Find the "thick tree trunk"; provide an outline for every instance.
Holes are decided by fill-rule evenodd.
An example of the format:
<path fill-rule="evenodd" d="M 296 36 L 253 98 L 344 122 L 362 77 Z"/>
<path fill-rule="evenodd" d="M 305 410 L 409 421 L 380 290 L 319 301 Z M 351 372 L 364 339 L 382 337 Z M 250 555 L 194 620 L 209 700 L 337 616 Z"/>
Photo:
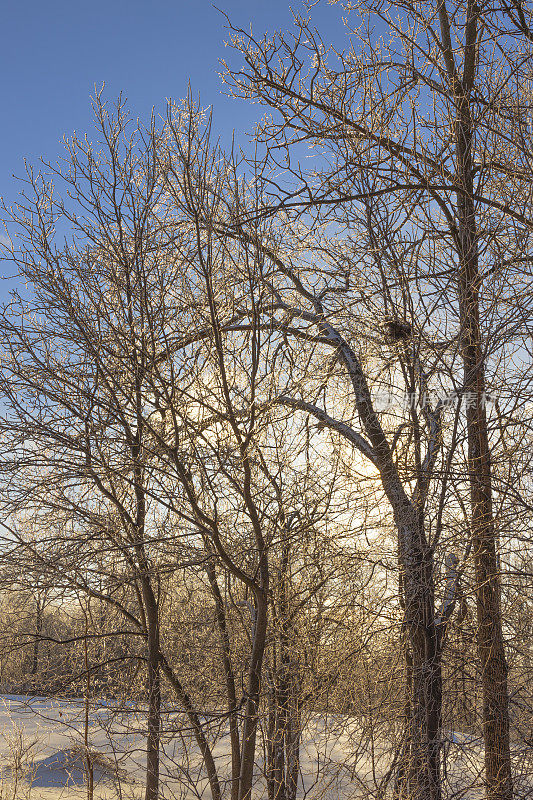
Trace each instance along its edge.
<path fill-rule="evenodd" d="M 510 749 L 507 668 L 503 634 L 500 598 L 500 580 L 496 548 L 496 536 L 492 507 L 491 464 L 485 404 L 485 369 L 480 326 L 479 295 L 480 282 L 473 182 L 473 134 L 467 97 L 463 98 L 458 110 L 457 137 L 456 144 L 460 189 L 457 196 L 459 253 L 458 285 L 464 373 L 464 398 L 466 409 L 468 444 L 468 467 L 471 503 L 471 531 L 476 580 L 477 642 L 482 678 L 483 700 L 483 725 L 485 749 L 485 772 L 488 800 L 512 800 L 513 794 Z"/>
<path fill-rule="evenodd" d="M 267 778 L 269 800 L 295 800 L 298 785 L 299 773 L 300 725 L 300 714 L 298 706 L 296 671 L 297 667 L 291 661 L 288 652 L 283 653 L 283 643 L 282 643 L 279 663 L 273 665 L 272 685 L 269 698 L 268 753 Z"/>
<path fill-rule="evenodd" d="M 425 539 L 420 515 L 412 506 L 403 509 L 401 518 L 396 514 L 397 523 L 400 533 L 400 567 L 402 571 L 404 618 L 409 644 L 409 697 L 407 705 L 409 716 L 407 723 L 405 757 L 400 767 L 403 774 L 399 786 L 398 797 L 407 797 L 411 800 L 441 800 L 441 788 L 440 765 L 442 685 L 441 666 L 441 639 L 435 619 L 432 552 Z"/>
<path fill-rule="evenodd" d="M 267 777 L 268 794 L 269 800 L 295 800 L 298 785 L 299 773 L 300 717 L 298 706 L 296 680 L 281 664 L 274 664 L 271 689 L 269 699 L 268 752 Z M 290 665 L 295 669 L 295 664 Z"/>
<path fill-rule="evenodd" d="M 145 800 L 158 800 L 159 794 L 159 769 L 161 725 L 161 694 L 159 654 L 160 650 L 159 633 L 159 623 L 157 605 L 150 586 L 149 593 L 152 597 L 147 610 L 147 624 L 148 628 L 147 657 L 148 730 L 147 743 L 146 772 Z"/>
<path fill-rule="evenodd" d="M 479 292 L 481 285 L 474 184 L 474 132 L 471 95 L 476 83 L 480 29 L 478 22 L 479 9 L 474 1 L 467 4 L 464 27 L 463 70 L 460 76 L 456 59 L 457 48 L 452 39 L 445 0 L 440 0 L 438 7 L 442 39 L 442 51 L 448 77 L 450 96 L 456 116 L 454 122 L 456 166 L 456 237 L 458 256 L 458 294 L 464 378 L 463 386 L 466 411 L 471 512 L 471 531 L 476 578 L 477 640 L 482 677 L 483 701 L 483 723 L 485 750 L 485 772 L 488 800 L 511 800 L 513 793 L 510 752 L 507 672 L 500 602 L 500 582 L 496 550 L 496 537 L 492 506 L 490 451 L 485 408 L 485 367 L 481 333 Z"/>
<path fill-rule="evenodd" d="M 390 447 L 374 408 L 364 373 L 357 357 L 345 340 L 326 321 L 321 321 L 318 328 L 337 348 L 337 359 L 347 368 L 353 386 L 357 409 L 372 448 L 373 460 L 379 470 L 383 488 L 392 508 L 398 536 L 398 549 L 402 586 L 405 631 L 409 639 L 412 659 L 412 670 L 408 762 L 405 768 L 409 800 L 441 800 L 440 764 L 442 683 L 441 670 L 441 639 L 435 617 L 434 596 L 434 566 L 432 549 L 428 544 L 424 528 L 422 482 L 414 501 L 407 496 L 393 459 Z"/>
<path fill-rule="evenodd" d="M 253 641 L 247 690 L 247 695 L 243 728 L 239 800 L 250 800 L 252 791 L 258 718 L 262 664 L 266 640 L 268 613 L 268 605 L 266 592 L 257 592 Z"/>
<path fill-rule="evenodd" d="M 424 526 L 424 502 L 437 451 L 440 426 L 435 415 L 424 462 L 412 500 L 407 494 L 395 464 L 391 448 L 374 407 L 365 373 L 357 356 L 346 340 L 329 321 L 320 300 L 313 298 L 315 315 L 310 315 L 324 340 L 334 347 L 337 361 L 345 368 L 351 383 L 356 407 L 366 438 L 346 424 L 332 420 L 317 406 L 283 396 L 282 403 L 313 413 L 319 420 L 326 418 L 331 427 L 353 442 L 361 452 L 368 456 L 379 471 L 382 487 L 392 508 L 398 537 L 398 552 L 404 613 L 404 626 L 410 645 L 412 668 L 409 729 L 406 733 L 409 746 L 405 754 L 405 787 L 410 800 L 441 800 L 440 764 L 442 683 L 441 670 L 441 637 L 435 616 L 434 597 L 434 571 L 433 552 L 427 541 Z"/>

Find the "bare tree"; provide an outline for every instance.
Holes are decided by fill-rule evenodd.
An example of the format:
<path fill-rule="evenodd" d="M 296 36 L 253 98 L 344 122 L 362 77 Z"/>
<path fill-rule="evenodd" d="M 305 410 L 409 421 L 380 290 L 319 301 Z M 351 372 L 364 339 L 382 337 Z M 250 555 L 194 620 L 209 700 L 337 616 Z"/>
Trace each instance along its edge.
<path fill-rule="evenodd" d="M 271 800 L 295 800 L 305 713 L 346 707 L 336 682 L 348 681 L 349 647 L 335 670 L 326 661 L 360 619 L 367 652 L 375 635 L 381 663 L 403 674 L 404 692 L 390 680 L 383 689 L 362 665 L 353 681 L 370 699 L 350 700 L 360 719 L 359 744 L 372 749 L 374 796 L 440 800 L 447 777 L 443 713 L 457 719 L 449 676 L 456 654 L 463 669 L 470 653 L 467 591 L 476 592 L 479 675 L 462 674 L 463 686 L 482 684 L 486 782 L 491 800 L 512 798 L 507 674 L 500 569 L 524 578 L 524 567 L 498 544 L 498 533 L 529 514 L 528 461 L 512 466 L 511 440 L 525 434 L 527 419 L 514 426 L 511 401 L 487 417 L 487 391 L 512 378 L 513 388 L 529 392 L 529 383 L 509 367 L 513 350 L 526 342 L 531 297 L 523 265 L 529 263 L 530 137 L 523 122 L 529 102 L 521 82 L 529 75 L 526 17 L 513 5 L 503 16 L 484 8 L 399 5 L 403 20 L 366 3 L 356 20 L 386 22 L 391 39 L 379 47 L 358 27 L 344 52 L 329 51 L 307 19 L 296 18 L 296 35 L 260 40 L 232 28 L 233 41 L 247 65 L 226 75 L 234 93 L 263 102 L 280 114 L 263 122 L 257 138 L 267 145 L 264 161 L 230 157 L 210 143 L 211 120 L 192 101 L 173 107 L 160 130 L 132 125 L 121 102 L 114 114 L 95 99 L 99 143 L 72 139 L 64 165 L 44 165 L 48 177 L 29 170 L 21 202 L 8 213 L 17 236 L 8 250 L 29 290 L 2 311 L 1 431 L 6 449 L 1 472 L 5 560 L 13 565 L 30 565 L 46 586 L 108 606 L 122 623 L 102 636 L 127 636 L 132 651 L 123 655 L 146 668 L 147 741 L 146 800 L 159 797 L 164 693 L 178 699 L 214 799 L 250 800 L 257 776 L 257 737 L 266 731 L 266 789 Z M 361 614 L 331 613 L 327 604 L 342 596 L 334 574 L 345 555 L 343 527 L 366 539 L 369 574 L 352 584 L 341 570 Z M 199 608 L 183 613 L 184 631 L 174 632 L 170 609 L 178 606 L 181 574 Z M 229 731 L 231 776 L 215 760 L 214 745 Z M 295 161 L 303 143 L 321 150 L 306 172 Z M 512 58 L 489 51 L 499 35 L 514 43 Z M 373 756 L 387 741 L 387 768 Z M 197 650 L 203 642 L 210 653 L 204 666 Z M 512 170 L 503 162 L 506 146 L 513 155 Z M 396 559 L 385 550 L 395 538 Z M 387 617 L 386 635 L 375 621 Z M 28 517 L 39 540 L 28 534 Z M 387 589 L 392 574 L 398 591 Z"/>
<path fill-rule="evenodd" d="M 225 78 L 233 95 L 257 99 L 279 114 L 263 123 L 259 136 L 269 149 L 270 170 L 263 177 L 277 207 L 312 210 L 350 226 L 354 207 L 385 199 L 389 212 L 397 213 L 395 237 L 414 230 L 439 259 L 446 248 L 450 278 L 445 303 L 454 291 L 463 369 L 462 389 L 468 435 L 472 551 L 476 566 L 477 638 L 483 685 L 486 781 L 490 798 L 512 797 L 506 656 L 504 649 L 488 429 L 484 399 L 488 361 L 485 293 L 494 272 L 512 263 L 513 257 L 503 253 L 507 247 L 512 253 L 530 229 L 529 145 L 524 142 L 529 101 L 523 88 L 531 73 L 528 16 L 522 5 L 505 6 L 503 11 L 474 3 L 463 5 L 442 3 L 397 3 L 392 11 L 372 3 L 349 4 L 353 13 L 346 26 L 350 39 L 342 52 L 322 40 L 308 17 L 295 17 L 295 33 L 260 39 L 230 26 L 234 47 L 242 54 L 246 65 L 229 69 Z M 312 170 L 303 171 L 296 161 L 302 143 L 309 143 L 327 154 L 327 166 L 317 156 Z M 272 178 L 278 165 L 292 181 L 287 190 Z M 384 26 L 390 38 L 380 45 L 372 36 L 374 25 Z M 521 268 L 514 262 L 517 279 Z M 436 268 L 427 264 L 435 278 Z"/>
<path fill-rule="evenodd" d="M 166 280 L 160 269 L 164 249 L 159 240 L 160 224 L 152 212 L 160 197 L 158 168 L 151 145 L 141 146 L 139 129 L 133 130 L 121 103 L 113 117 L 98 97 L 94 105 L 104 152 L 97 155 L 88 141 L 70 140 L 65 167 L 48 165 L 49 174 L 73 190 L 78 206 L 75 210 L 54 197 L 51 183 L 29 170 L 23 201 L 12 214 L 18 224 L 19 248 L 11 254 L 33 290 L 28 301 L 17 297 L 1 318 L 9 359 L 4 352 L 2 383 L 6 402 L 2 429 L 11 443 L 3 465 L 5 513 L 12 521 L 8 528 L 17 548 L 37 558 L 42 569 L 53 575 L 62 564 L 59 585 L 83 591 L 119 610 L 132 633 L 146 641 L 148 721 L 146 783 L 146 800 L 158 797 L 160 732 L 160 670 L 173 674 L 161 653 L 158 575 L 153 563 L 161 540 L 153 521 L 157 503 L 149 489 L 150 477 L 145 414 L 148 359 L 154 357 L 155 326 L 169 322 L 163 314 Z M 16 521 L 16 513 L 31 514 L 42 535 L 52 538 L 53 550 L 37 552 Z M 65 224 L 85 243 L 71 242 L 59 247 L 54 244 L 54 225 Z M 197 716 L 176 678 L 173 686 L 188 709 L 202 747 L 207 745 Z M 92 579 L 103 567 L 107 580 L 104 590 Z M 135 597 L 136 609 L 130 610 L 127 595 Z M 104 541 L 108 564 L 100 558 Z"/>
<path fill-rule="evenodd" d="M 51 585 L 109 605 L 121 615 L 128 634 L 144 643 L 136 657 L 146 664 L 147 739 L 146 800 L 158 797 L 161 741 L 161 681 L 163 677 L 185 711 L 204 764 L 214 799 L 222 797 L 223 785 L 211 748 L 211 725 L 171 661 L 162 632 L 162 598 L 168 578 L 188 564 L 207 571 L 221 643 L 233 754 L 232 797 L 247 800 L 252 790 L 269 610 L 269 553 L 284 511 L 284 498 L 274 487 L 269 465 L 273 337 L 279 335 L 261 319 L 267 290 L 262 275 L 265 260 L 254 243 L 221 236 L 203 225 L 197 198 L 217 201 L 216 181 L 225 189 L 224 176 L 195 132 L 196 114 L 180 114 L 162 131 L 132 125 L 121 101 L 112 114 L 98 96 L 94 102 L 99 142 L 69 140 L 65 165 L 45 165 L 50 180 L 29 170 L 22 201 L 10 211 L 12 228 L 18 232 L 10 256 L 31 289 L 28 298 L 16 296 L 2 314 L 1 326 L 6 343 L 1 381 L 5 399 L 1 426 L 8 448 L 2 467 L 6 546 L 12 564 L 33 558 Z M 216 575 L 222 568 L 244 592 L 252 617 L 242 699 L 237 700 L 225 608 Z M 167 158 L 167 143 L 179 130 L 182 145 L 196 151 L 195 174 Z M 180 216 L 174 199 L 181 191 L 192 214 Z M 57 245 L 55 231 L 65 225 L 74 238 Z M 30 517 L 39 541 L 28 536 L 24 520 Z M 66 200 L 51 182 L 66 185 Z M 237 325 L 243 313 L 246 308 L 246 326 Z"/>
<path fill-rule="evenodd" d="M 182 213 L 194 218 L 203 230 L 217 231 L 220 236 L 251 244 L 257 248 L 265 262 L 261 280 L 271 293 L 269 302 L 270 326 L 302 343 L 298 357 L 287 348 L 281 350 L 287 360 L 281 374 L 288 377 L 275 400 L 278 404 L 315 417 L 321 425 L 349 441 L 378 473 L 384 494 L 390 502 L 398 532 L 399 556 L 402 574 L 401 595 L 409 638 L 409 658 L 412 662 L 404 757 L 401 762 L 408 765 L 400 783 L 421 796 L 440 795 L 441 659 L 443 631 L 453 607 L 450 602 L 439 616 L 435 610 L 433 552 L 424 530 L 424 517 L 429 489 L 441 442 L 441 405 L 432 406 L 426 401 L 421 409 L 410 408 L 410 421 L 403 422 L 398 431 L 413 425 L 416 439 L 407 479 L 412 485 L 404 486 L 400 465 L 392 454 L 398 442 L 398 433 L 388 439 L 370 392 L 370 375 L 336 320 L 342 318 L 348 306 L 344 301 L 349 280 L 344 264 L 349 260 L 349 246 L 335 252 L 321 240 L 311 243 L 295 231 L 292 239 L 278 230 L 272 229 L 260 239 L 257 229 L 249 228 L 241 221 L 252 216 L 237 188 L 212 191 L 212 182 L 206 184 L 205 195 L 193 201 L 170 180 L 173 200 Z M 413 340 L 411 323 L 396 323 L 402 334 L 394 330 L 386 333 L 405 369 L 405 387 L 427 396 L 428 367 L 422 368 L 419 347 L 410 348 Z M 339 419 L 337 410 L 333 415 L 315 401 L 305 399 L 306 390 L 318 397 L 328 388 L 339 402 L 339 382 L 351 386 L 351 397 L 362 426 L 360 434 L 351 414 L 349 421 Z M 173 175 L 184 170 L 190 184 L 197 179 L 198 171 L 188 149 L 176 145 L 176 137 L 170 154 L 182 167 L 174 167 Z M 324 267 L 308 267 L 308 261 L 314 256 L 324 260 Z M 313 363 L 318 380 L 309 379 Z M 212 196 L 217 199 L 217 209 L 210 206 Z M 244 330 L 249 323 L 243 319 L 239 326 Z M 351 307 L 352 319 L 361 320 Z M 422 453 L 425 428 L 426 452 Z M 235 174 L 229 165 L 225 173 Z"/>

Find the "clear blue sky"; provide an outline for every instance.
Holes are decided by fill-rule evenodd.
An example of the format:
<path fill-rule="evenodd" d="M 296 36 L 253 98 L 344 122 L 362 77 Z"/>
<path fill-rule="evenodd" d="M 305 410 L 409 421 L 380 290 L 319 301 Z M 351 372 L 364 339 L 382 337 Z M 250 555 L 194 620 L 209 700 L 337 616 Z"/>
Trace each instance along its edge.
<path fill-rule="evenodd" d="M 24 174 L 24 157 L 35 164 L 41 155 L 51 161 L 62 154 L 61 138 L 76 130 L 80 135 L 91 129 L 90 94 L 105 81 L 105 96 L 113 100 L 122 90 L 134 114 L 147 120 L 153 106 L 159 111 L 164 111 L 166 98 L 179 99 L 185 95 L 189 80 L 194 91 L 200 93 L 202 104 L 214 106 L 214 128 L 225 140 L 235 128 L 238 140 L 250 127 L 259 109 L 228 98 L 221 91 L 218 59 L 230 55 L 225 46 L 225 19 L 207 0 L 33 0 L 3 0 L 0 58 L 2 77 L 0 171 L 0 193 L 8 204 L 16 200 L 19 186 L 12 176 Z M 234 22 L 243 27 L 252 23 L 255 34 L 291 27 L 292 19 L 289 3 L 282 0 L 217 0 L 215 5 L 225 10 Z M 331 6 L 323 0 L 313 11 L 313 18 L 325 38 L 335 38 L 342 30 L 340 5 Z M 301 11 L 301 0 L 290 0 L 294 11 Z M 0 281 L 0 298 L 6 295 L 7 286 Z"/>
<path fill-rule="evenodd" d="M 0 170 L 0 192 L 8 201 L 15 198 L 16 186 L 11 176 L 22 173 L 24 156 L 34 162 L 41 154 L 51 160 L 61 153 L 61 137 L 75 130 L 81 134 L 91 127 L 89 96 L 105 80 L 107 97 L 115 98 L 121 90 L 127 97 L 133 112 L 147 119 L 153 105 L 163 111 L 166 98 L 180 99 L 186 92 L 189 79 L 195 92 L 200 92 L 203 105 L 214 105 L 216 129 L 224 135 L 236 128 L 238 134 L 250 128 L 251 112 L 243 102 L 233 101 L 223 96 L 218 75 L 218 59 L 229 53 L 223 46 L 225 20 L 208 0 L 56 0 L 4 0 L 0 54 L 2 78 Z M 225 10 L 236 23 L 245 27 L 251 22 L 256 32 L 290 27 L 292 18 L 288 2 L 281 0 L 217 0 L 216 5 Z M 341 8 L 322 2 L 313 15 L 324 32 L 339 30 Z M 296 11 L 300 8 L 300 0 L 290 3 Z"/>

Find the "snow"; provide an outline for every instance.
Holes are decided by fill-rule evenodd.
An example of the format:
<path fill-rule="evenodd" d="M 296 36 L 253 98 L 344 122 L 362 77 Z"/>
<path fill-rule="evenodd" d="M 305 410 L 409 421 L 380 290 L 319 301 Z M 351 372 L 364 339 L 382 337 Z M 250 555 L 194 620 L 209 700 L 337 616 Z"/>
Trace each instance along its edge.
<path fill-rule="evenodd" d="M 0 750 L 2 785 L 1 800 L 17 800 L 27 798 L 33 800 L 56 800 L 63 798 L 87 798 L 84 737 L 84 703 L 80 700 L 61 700 L 15 695 L 2 695 L 0 701 Z M 131 713 L 111 714 L 106 705 L 102 708 L 92 709 L 90 716 L 90 752 L 94 753 L 95 800 L 110 800 L 118 797 L 115 785 L 117 776 L 128 790 L 124 798 L 139 798 L 142 784 L 143 738 L 141 734 L 132 733 L 130 729 Z"/>
<path fill-rule="evenodd" d="M 0 695 L 0 800 L 76 800 L 87 797 L 84 734 L 84 700 L 64 700 L 18 695 Z M 309 714 L 306 720 L 301 752 L 302 781 L 308 800 L 351 800 L 377 797 L 377 786 L 390 764 L 391 748 L 384 739 L 365 729 L 361 722 L 346 716 Z M 145 714 L 132 703 L 122 705 L 110 700 L 100 702 L 90 709 L 89 747 L 94 763 L 94 800 L 142 800 L 144 779 Z M 210 795 L 198 751 L 184 717 L 174 710 L 164 716 L 161 768 L 162 797 L 174 800 L 209 800 Z M 483 751 L 479 740 L 465 733 L 449 731 L 445 737 L 445 748 L 448 753 L 445 796 L 455 792 L 465 800 L 483 798 L 482 777 Z M 229 776 L 230 757 L 228 736 L 223 732 L 212 744 L 217 766 L 223 776 Z M 261 735 L 258 735 L 258 751 L 256 800 L 266 796 L 261 771 Z"/>

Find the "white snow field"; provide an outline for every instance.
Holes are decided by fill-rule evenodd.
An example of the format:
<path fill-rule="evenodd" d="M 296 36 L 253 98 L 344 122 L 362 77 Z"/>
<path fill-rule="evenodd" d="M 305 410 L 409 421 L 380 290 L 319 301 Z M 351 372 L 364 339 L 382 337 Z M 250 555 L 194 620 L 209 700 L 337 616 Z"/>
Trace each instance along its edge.
<path fill-rule="evenodd" d="M 0 697 L 0 753 L 1 765 L 0 800 L 55 800 L 65 798 L 87 798 L 84 737 L 84 720 L 85 710 L 83 701 L 64 701 L 26 696 L 4 695 Z M 126 724 L 121 725 L 121 716 L 115 715 L 110 729 L 111 714 L 107 708 L 90 711 L 90 749 L 95 755 L 94 776 L 95 800 L 111 800 L 120 797 L 117 784 L 117 777 L 128 792 L 122 795 L 124 799 L 140 797 L 140 792 L 135 793 L 134 788 L 142 773 L 142 736 L 131 735 Z"/>
<path fill-rule="evenodd" d="M 13 695 L 0 695 L 0 800 L 50 800 L 87 798 L 83 701 L 50 699 Z M 306 723 L 301 751 L 301 786 L 298 796 L 307 800 L 350 800 L 379 797 L 378 786 L 390 762 L 390 747 L 380 746 L 372 736 L 362 736 L 361 723 L 339 716 L 322 717 L 312 714 Z M 120 710 L 111 704 L 101 704 L 90 712 L 89 747 L 94 763 L 94 800 L 139 800 L 143 797 L 144 767 L 144 715 L 132 706 Z M 201 760 L 182 716 L 176 712 L 164 716 L 165 726 L 161 771 L 161 797 L 171 800 L 210 800 L 210 793 L 201 768 Z M 449 734 L 446 746 L 448 754 L 444 797 L 460 800 L 480 800 L 483 796 L 481 775 L 482 750 L 478 741 L 459 733 Z M 214 746 L 214 753 L 222 776 L 229 776 L 229 750 L 227 737 L 222 734 Z M 530 772 L 532 754 L 517 754 L 517 773 Z M 521 780 L 517 797 L 533 798 L 530 781 Z M 255 800 L 266 798 L 264 782 L 259 773 L 254 795 Z M 262 750 L 261 734 L 258 735 L 258 753 Z M 260 761 L 256 772 L 262 773 Z"/>

